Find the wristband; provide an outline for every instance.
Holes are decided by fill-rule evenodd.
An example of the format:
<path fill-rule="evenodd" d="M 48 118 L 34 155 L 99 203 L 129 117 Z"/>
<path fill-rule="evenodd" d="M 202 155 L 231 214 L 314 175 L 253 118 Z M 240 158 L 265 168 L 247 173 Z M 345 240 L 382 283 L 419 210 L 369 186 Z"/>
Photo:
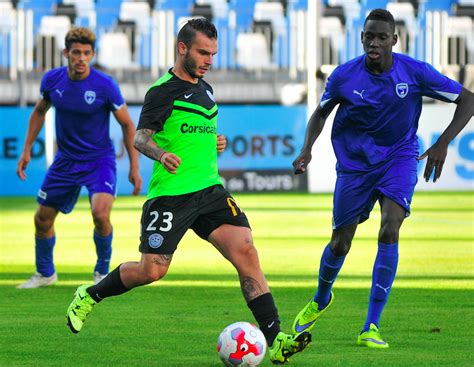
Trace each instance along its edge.
<path fill-rule="evenodd" d="M 169 154 L 165 151 L 162 151 L 164 152 L 160 155 L 159 160 L 162 165 L 165 164 L 163 163 L 165 158 L 165 154 Z"/>

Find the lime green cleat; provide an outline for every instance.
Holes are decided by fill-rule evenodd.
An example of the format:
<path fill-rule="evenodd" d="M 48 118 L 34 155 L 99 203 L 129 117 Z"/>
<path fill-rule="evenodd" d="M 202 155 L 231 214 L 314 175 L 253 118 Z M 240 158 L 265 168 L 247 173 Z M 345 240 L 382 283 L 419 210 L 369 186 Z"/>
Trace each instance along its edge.
<path fill-rule="evenodd" d="M 78 287 L 75 293 L 75 296 L 68 308 L 66 316 L 67 320 L 67 324 L 73 333 L 78 333 L 82 328 L 84 323 L 87 316 L 92 310 L 93 306 L 97 303 L 92 298 L 87 292 L 86 290 L 90 285 L 83 285 Z"/>
<path fill-rule="evenodd" d="M 331 297 L 329 302 L 327 306 L 322 310 L 318 310 L 318 303 L 312 300 L 299 312 L 294 321 L 292 327 L 292 332 L 296 335 L 306 331 L 309 332 L 314 326 L 316 321 L 329 307 L 333 303 L 334 295 L 331 291 Z"/>
<path fill-rule="evenodd" d="M 389 347 L 389 344 L 383 340 L 376 325 L 371 322 L 369 330 L 361 332 L 357 340 L 357 345 L 361 346 L 365 346 L 371 348 L 376 348 L 381 349 Z"/>
<path fill-rule="evenodd" d="M 269 348 L 269 353 L 270 359 L 273 364 L 285 364 L 293 354 L 303 351 L 311 342 L 311 333 L 305 332 L 295 336 L 286 334 L 280 331 L 277 335 L 273 343 Z"/>

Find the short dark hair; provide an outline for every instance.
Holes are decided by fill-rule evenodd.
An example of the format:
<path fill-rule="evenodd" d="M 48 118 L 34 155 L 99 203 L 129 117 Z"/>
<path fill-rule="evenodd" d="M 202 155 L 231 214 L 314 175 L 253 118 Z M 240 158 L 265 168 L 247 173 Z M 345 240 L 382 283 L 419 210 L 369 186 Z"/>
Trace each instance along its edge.
<path fill-rule="evenodd" d="M 185 25 L 180 30 L 177 37 L 177 43 L 182 42 L 189 48 L 190 48 L 195 38 L 197 32 L 201 32 L 211 39 L 217 39 L 217 30 L 213 23 L 211 23 L 208 19 L 204 18 L 194 18 L 187 21 Z"/>
<path fill-rule="evenodd" d="M 90 29 L 83 27 L 72 28 L 72 29 L 67 32 L 65 39 L 65 46 L 67 50 L 71 50 L 70 49 L 73 43 L 90 44 L 94 51 L 95 47 L 96 37 L 94 33 Z"/>
<path fill-rule="evenodd" d="M 384 9 L 375 9 L 370 12 L 366 18 L 364 22 L 364 28 L 368 20 L 374 20 L 383 21 L 389 23 L 391 29 L 394 34 L 395 30 L 395 21 L 393 15 L 388 11 Z"/>

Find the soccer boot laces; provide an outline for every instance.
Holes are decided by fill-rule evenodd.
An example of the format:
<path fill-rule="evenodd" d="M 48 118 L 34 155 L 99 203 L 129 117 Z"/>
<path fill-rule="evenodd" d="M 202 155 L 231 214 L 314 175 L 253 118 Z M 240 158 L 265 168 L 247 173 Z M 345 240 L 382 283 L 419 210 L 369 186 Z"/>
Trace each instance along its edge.
<path fill-rule="evenodd" d="M 66 316 L 67 320 L 67 324 L 73 333 L 78 333 L 82 328 L 86 318 L 91 311 L 96 303 L 92 298 L 87 292 L 86 289 L 90 286 L 86 285 L 83 285 L 78 287 L 75 293 L 75 296 L 68 308 Z"/>
<path fill-rule="evenodd" d="M 288 362 L 290 357 L 296 353 L 301 352 L 310 344 L 311 340 L 311 334 L 307 332 L 304 332 L 298 335 L 292 335 L 286 334 L 280 331 L 277 335 L 273 343 L 269 348 L 270 361 L 274 364 L 284 364 Z"/>
<path fill-rule="evenodd" d="M 334 295 L 331 291 L 331 297 L 329 302 L 325 308 L 321 310 L 318 309 L 318 303 L 312 300 L 299 312 L 294 321 L 292 327 L 292 332 L 296 335 L 305 331 L 309 332 L 314 326 L 317 319 L 330 307 L 334 300 Z"/>

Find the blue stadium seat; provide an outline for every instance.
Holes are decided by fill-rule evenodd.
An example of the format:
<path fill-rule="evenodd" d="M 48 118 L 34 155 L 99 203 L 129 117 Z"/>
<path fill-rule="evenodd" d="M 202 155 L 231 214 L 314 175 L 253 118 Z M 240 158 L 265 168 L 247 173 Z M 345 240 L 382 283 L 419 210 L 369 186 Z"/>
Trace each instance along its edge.
<path fill-rule="evenodd" d="M 195 0 L 156 0 L 155 5 L 155 10 L 170 10 L 174 11 L 175 17 L 175 24 L 177 21 L 180 17 L 186 17 L 191 15 L 192 8 Z"/>
<path fill-rule="evenodd" d="M 238 32 L 247 31 L 251 28 L 256 0 L 231 0 L 229 3 L 229 9 L 234 10 L 236 17 L 236 27 Z"/>
<path fill-rule="evenodd" d="M 95 0 L 62 0 L 63 4 L 73 4 L 75 8 L 77 18 L 76 16 L 75 24 L 78 26 L 84 26 L 89 27 L 94 25 L 95 13 L 96 15 L 95 8 Z"/>
<path fill-rule="evenodd" d="M 48 15 L 53 15 L 55 7 L 57 1 L 45 0 L 21 0 L 17 6 L 20 9 L 27 9 L 33 11 L 33 30 L 35 36 L 39 29 L 42 17 Z"/>
<path fill-rule="evenodd" d="M 1 69 L 10 67 L 12 62 L 11 58 L 12 36 L 14 31 L 17 26 L 16 15 L 16 11 L 11 3 L 3 2 L 5 3 L 0 2 L 0 67 Z"/>
<path fill-rule="evenodd" d="M 104 28 L 109 29 L 113 27 L 117 22 L 120 10 L 120 5 L 123 0 L 97 0 L 95 8 L 96 8 L 96 24 L 97 28 L 102 32 Z"/>
<path fill-rule="evenodd" d="M 306 0 L 288 0 L 288 9 L 293 10 L 307 10 L 308 6 L 308 1 Z M 326 4 L 327 4 L 327 0 L 323 2 Z"/>
<path fill-rule="evenodd" d="M 454 3 L 455 4 L 458 2 L 455 0 L 431 0 L 424 2 L 420 2 L 420 7 L 421 7 L 423 11 L 447 11 L 450 16 L 451 14 Z"/>
<path fill-rule="evenodd" d="M 388 2 L 388 0 L 361 0 L 362 15 L 365 19 L 365 13 L 368 11 L 373 10 L 371 9 L 381 8 L 385 9 Z"/>

